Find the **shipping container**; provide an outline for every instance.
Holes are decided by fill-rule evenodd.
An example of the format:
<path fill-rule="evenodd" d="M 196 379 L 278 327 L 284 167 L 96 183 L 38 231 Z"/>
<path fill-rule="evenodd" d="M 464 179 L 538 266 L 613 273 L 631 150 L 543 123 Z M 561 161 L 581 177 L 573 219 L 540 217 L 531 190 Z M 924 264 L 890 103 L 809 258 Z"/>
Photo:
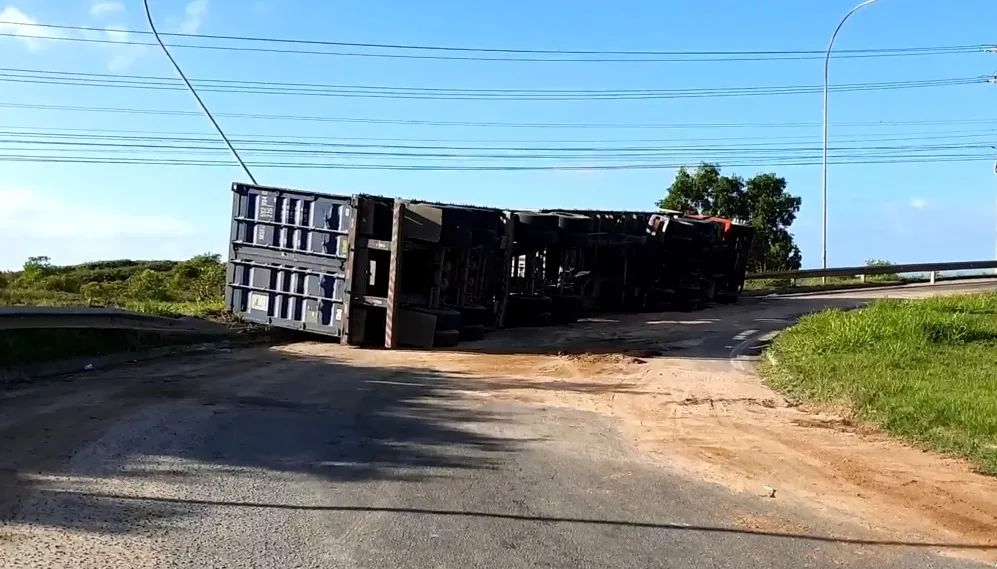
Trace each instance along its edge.
<path fill-rule="evenodd" d="M 227 274 L 226 302 L 231 311 L 249 321 L 339 337 L 343 334 L 345 317 L 350 298 L 347 283 L 347 261 L 350 251 L 349 233 L 354 211 L 353 198 L 345 196 L 319 195 L 288 190 L 235 184 Z"/>
<path fill-rule="evenodd" d="M 458 339 L 481 338 L 486 327 L 494 324 L 501 279 L 499 275 L 505 214 L 499 210 L 404 200 L 367 195 L 346 196 L 234 183 L 226 298 L 229 309 L 247 321 L 330 336 L 355 345 L 442 345 Z"/>

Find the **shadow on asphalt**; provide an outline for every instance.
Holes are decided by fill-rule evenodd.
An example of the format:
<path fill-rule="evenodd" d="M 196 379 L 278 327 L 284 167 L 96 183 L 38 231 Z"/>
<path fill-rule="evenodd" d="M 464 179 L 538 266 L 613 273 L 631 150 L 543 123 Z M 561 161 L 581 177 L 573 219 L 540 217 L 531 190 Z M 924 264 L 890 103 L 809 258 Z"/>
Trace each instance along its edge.
<path fill-rule="evenodd" d="M 326 359 L 256 349 L 189 358 L 182 367 L 159 364 L 126 368 L 31 389 L 26 401 L 10 396 L 0 403 L 0 506 L 0 524 L 8 522 L 121 534 L 190 514 L 190 508 L 166 502 L 128 502 L 85 492 L 105 482 L 150 480 L 208 486 L 215 475 L 247 476 L 262 471 L 274 476 L 306 474 L 334 484 L 379 481 L 418 481 L 451 473 L 455 469 L 491 469 L 528 439 L 503 438 L 487 425 L 504 420 L 493 413 L 458 400 L 459 378 L 418 369 L 384 369 L 352 367 Z M 71 401 L 88 387 L 126 382 L 109 397 L 96 396 L 83 402 Z M 15 407 L 43 409 L 46 404 L 53 410 L 17 420 Z M 64 460 L 45 460 L 41 456 L 56 456 Z M 58 395 L 45 394 L 52 387 Z"/>
<path fill-rule="evenodd" d="M 997 545 L 975 544 L 951 542 L 919 542 L 900 540 L 885 540 L 833 537 L 799 533 L 779 532 L 720 526 L 709 526 L 672 523 L 569 517 L 562 517 L 486 512 L 402 507 L 352 506 L 282 504 L 171 498 L 100 493 L 79 493 L 80 497 L 128 502 L 189 506 L 292 510 L 300 511 L 382 513 L 401 515 L 492 519 L 542 523 L 595 525 L 692 532 L 735 534 L 852 545 L 958 549 L 969 550 L 997 550 Z"/>

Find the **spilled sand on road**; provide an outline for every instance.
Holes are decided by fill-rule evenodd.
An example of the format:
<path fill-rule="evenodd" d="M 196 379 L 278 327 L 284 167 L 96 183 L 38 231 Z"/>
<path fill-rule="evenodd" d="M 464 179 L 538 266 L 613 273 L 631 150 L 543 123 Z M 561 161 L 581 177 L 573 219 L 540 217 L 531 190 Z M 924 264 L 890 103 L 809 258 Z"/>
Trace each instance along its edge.
<path fill-rule="evenodd" d="M 616 418 L 626 438 L 662 465 L 739 492 L 761 495 L 773 488 L 776 500 L 804 505 L 837 520 L 855 522 L 902 542 L 962 544 L 942 551 L 990 561 L 997 561 L 997 479 L 975 473 L 968 463 L 912 448 L 850 422 L 846 416 L 814 412 L 794 405 L 762 383 L 756 373 L 735 369 L 728 360 L 687 359 L 628 353 L 498 354 L 444 352 L 364 351 L 320 344 L 296 344 L 281 349 L 312 356 L 327 357 L 360 367 L 430 369 L 454 377 L 453 389 L 471 396 L 585 410 Z"/>

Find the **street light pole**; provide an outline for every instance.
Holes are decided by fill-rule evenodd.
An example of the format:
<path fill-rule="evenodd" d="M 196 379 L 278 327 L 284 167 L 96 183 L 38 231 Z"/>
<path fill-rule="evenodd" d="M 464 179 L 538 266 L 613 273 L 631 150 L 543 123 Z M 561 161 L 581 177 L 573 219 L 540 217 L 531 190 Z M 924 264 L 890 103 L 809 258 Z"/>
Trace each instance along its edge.
<path fill-rule="evenodd" d="M 822 268 L 827 270 L 827 180 L 828 158 L 828 92 L 829 62 L 835 40 L 840 30 L 845 23 L 855 12 L 864 7 L 874 3 L 879 0 L 867 0 L 853 8 L 841 19 L 830 40 L 825 57 L 824 68 L 823 99 L 823 146 L 822 169 Z"/>

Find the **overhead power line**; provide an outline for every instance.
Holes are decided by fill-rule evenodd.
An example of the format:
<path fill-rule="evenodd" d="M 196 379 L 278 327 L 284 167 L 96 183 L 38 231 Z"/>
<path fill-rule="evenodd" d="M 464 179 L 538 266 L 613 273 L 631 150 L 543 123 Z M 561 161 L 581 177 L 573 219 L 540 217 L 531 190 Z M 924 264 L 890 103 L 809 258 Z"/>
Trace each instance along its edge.
<path fill-rule="evenodd" d="M 540 56 L 495 56 L 449 55 L 418 53 L 343 51 L 222 45 L 169 42 L 165 45 L 171 48 L 233 52 L 395 59 L 486 62 L 549 63 L 646 63 L 786 61 L 813 60 L 822 59 L 822 54 L 806 52 L 671 52 L 671 55 L 612 54 L 598 57 L 575 55 L 569 57 L 548 55 Z M 836 53 L 832 55 L 835 59 L 914 57 L 967 54 L 987 52 L 992 46 L 981 44 L 924 47 L 920 48 L 898 48 Z M 156 46 L 156 42 L 138 41 L 120 38 L 128 34 L 142 34 L 140 31 L 113 31 L 115 38 L 61 36 L 57 35 L 46 36 L 34 35 L 32 39 L 67 42 L 123 45 Z M 0 37 L 23 37 L 15 33 L 3 32 Z M 258 41 L 283 41 L 278 39 L 252 38 Z M 426 49 L 440 49 L 427 46 Z"/>
<path fill-rule="evenodd" d="M 764 96 L 809 94 L 821 92 L 822 86 L 816 85 L 665 89 L 582 89 L 568 90 L 546 89 L 487 89 L 408 87 L 281 82 L 278 86 L 270 82 L 214 79 L 190 79 L 200 91 L 245 94 L 429 100 L 545 101 L 598 100 L 644 100 L 690 98 Z M 173 77 L 92 73 L 11 68 L 0 68 L 0 82 L 158 90 L 187 90 L 180 81 Z M 939 79 L 843 84 L 834 86 L 831 90 L 839 92 L 877 91 L 982 84 L 992 80 L 987 76 Z"/>
<path fill-rule="evenodd" d="M 643 63 L 697 61 L 759 61 L 820 59 L 824 57 L 824 50 L 728 50 L 724 51 L 660 50 L 603 50 L 491 48 L 379 43 L 364 43 L 250 36 L 173 33 L 159 33 L 163 37 L 232 42 L 296 45 L 331 48 L 349 48 L 369 51 L 339 51 L 293 48 L 271 48 L 240 45 L 212 45 L 169 42 L 168 47 L 193 49 L 356 57 L 478 61 L 585 63 Z M 135 45 L 157 45 L 151 42 L 126 39 L 130 35 L 146 36 L 152 33 L 145 30 L 108 30 L 96 27 L 0 21 L 4 23 L 54 30 L 89 32 L 89 36 L 72 36 L 54 33 L 49 36 L 34 35 L 35 39 L 92 43 Z M 832 55 L 836 58 L 857 58 L 942 55 L 985 52 L 994 46 L 979 44 L 940 46 L 839 50 Z M 0 33 L 0 36 L 17 36 L 13 33 Z M 106 34 L 97 38 L 92 34 Z"/>
<path fill-rule="evenodd" d="M 805 144 L 783 142 L 724 144 L 693 144 L 685 140 L 665 146 L 625 146 L 621 147 L 579 146 L 475 146 L 404 144 L 333 143 L 290 141 L 272 141 L 260 138 L 240 140 L 241 150 L 248 156 L 278 156 L 290 158 L 346 157 L 361 160 L 371 159 L 436 161 L 441 160 L 527 161 L 552 160 L 566 162 L 582 160 L 594 165 L 607 162 L 631 162 L 635 160 L 696 160 L 763 159 L 776 162 L 816 158 L 822 148 L 815 141 Z M 0 131 L 0 148 L 54 158 L 64 158 L 67 152 L 86 153 L 88 158 L 105 158 L 123 154 L 150 155 L 180 155 L 184 160 L 194 156 L 223 154 L 216 139 L 188 137 L 102 135 L 76 133 Z M 886 138 L 878 141 L 859 138 L 849 142 L 841 141 L 831 149 L 835 157 L 875 158 L 963 153 L 969 152 L 990 154 L 992 134 L 957 136 L 920 139 L 912 137 Z"/>
<path fill-rule="evenodd" d="M 630 123 L 501 122 L 424 120 L 412 119 L 392 119 L 361 117 L 345 117 L 314 115 L 262 114 L 254 113 L 213 113 L 217 116 L 235 118 L 265 120 L 373 124 L 483 128 L 542 129 L 613 129 L 618 130 L 641 129 L 661 130 L 708 129 L 807 129 L 821 126 L 820 122 L 766 122 L 656 123 L 652 122 Z M 159 116 L 202 116 L 199 112 L 169 109 L 64 105 L 8 102 L 0 102 L 0 108 L 87 113 L 129 114 Z M 979 124 L 989 124 L 997 126 L 997 117 L 986 118 L 848 122 L 836 123 L 834 127 L 865 128 L 876 128 L 898 126 L 962 125 Z"/>
<path fill-rule="evenodd" d="M 247 145 L 244 150 L 251 151 L 276 147 L 279 152 L 322 149 L 365 149 L 531 152 L 594 153 L 621 153 L 687 151 L 750 151 L 760 149 L 770 149 L 775 152 L 796 152 L 813 148 L 819 143 L 819 137 L 732 137 L 680 139 L 651 141 L 626 141 L 626 146 L 607 146 L 611 141 L 524 141 L 532 146 L 500 146 L 511 142 L 491 140 L 465 141 L 481 144 L 473 146 L 457 144 L 460 140 L 418 139 L 339 138 L 315 136 L 272 136 L 239 134 L 230 136 L 231 142 Z M 101 142 L 138 144 L 164 148 L 179 144 L 191 149 L 211 149 L 217 147 L 217 138 L 198 133 L 128 130 L 60 129 L 56 130 L 0 126 L 0 144 L 38 145 L 55 144 L 74 144 L 81 140 L 87 146 L 99 146 Z M 913 143 L 959 140 L 962 145 L 989 147 L 997 132 L 997 127 L 974 131 L 957 130 L 904 133 L 895 133 L 891 136 L 838 137 L 836 145 L 857 144 L 862 148 L 872 148 L 871 143 L 908 143 L 895 148 L 909 149 Z M 649 146 L 636 146 L 642 143 L 655 143 Z"/>
<path fill-rule="evenodd" d="M 332 162 L 284 162 L 276 161 L 258 162 L 248 161 L 247 165 L 262 168 L 421 171 L 534 171 L 557 170 L 649 170 L 672 169 L 697 163 L 697 159 L 688 159 L 681 161 L 591 165 L 587 164 L 495 165 L 377 164 L 367 164 Z M 164 166 L 229 167 L 237 164 L 230 160 L 210 160 L 171 158 L 94 157 L 69 155 L 53 156 L 22 154 L 0 154 L 0 162 L 22 162 L 56 164 L 72 164 Z M 830 163 L 855 165 L 876 164 L 896 164 L 992 161 L 992 154 L 975 154 L 963 153 L 869 158 L 862 155 L 844 156 L 830 159 Z M 821 163 L 819 159 L 789 159 L 766 158 L 753 160 L 734 160 L 723 164 L 728 167 L 814 166 Z"/>
<path fill-rule="evenodd" d="M 205 115 L 209 120 L 247 176 L 253 184 L 257 184 L 257 181 L 235 148 L 229 140 L 225 133 L 186 76 L 162 40 L 158 31 L 155 26 L 148 0 L 143 0 L 143 5 L 146 17 L 152 34 L 155 38 L 157 43 L 164 53 L 182 80 L 186 87 L 195 99 Z"/>

